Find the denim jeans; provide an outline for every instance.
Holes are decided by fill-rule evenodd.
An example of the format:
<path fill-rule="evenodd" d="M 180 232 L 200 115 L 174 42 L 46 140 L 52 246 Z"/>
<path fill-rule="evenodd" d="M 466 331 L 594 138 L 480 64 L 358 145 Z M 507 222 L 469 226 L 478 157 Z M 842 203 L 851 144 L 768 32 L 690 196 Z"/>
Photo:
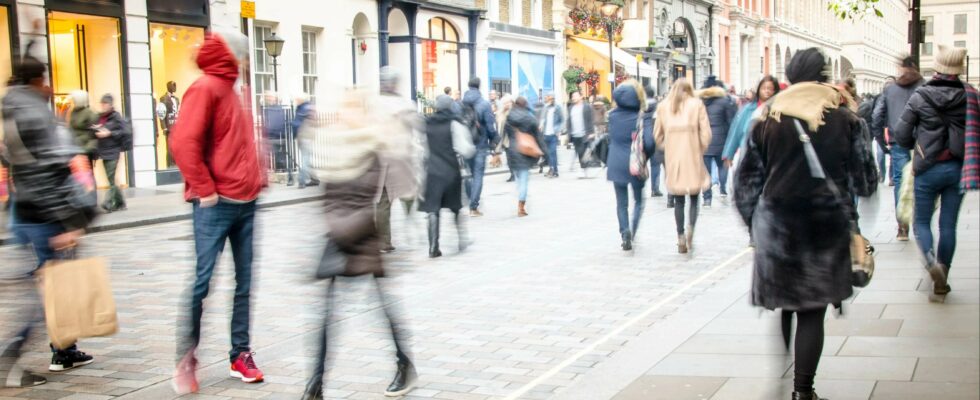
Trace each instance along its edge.
<path fill-rule="evenodd" d="M 705 155 L 703 158 L 706 169 L 711 173 L 713 164 L 717 168 L 718 174 L 718 181 L 720 188 L 720 192 L 722 196 L 727 196 L 727 182 L 728 170 L 725 166 L 721 156 L 719 155 Z M 713 191 L 710 187 L 703 194 L 705 200 L 711 200 Z"/>
<path fill-rule="evenodd" d="M 558 164 L 557 151 L 559 140 L 557 135 L 545 135 L 545 142 L 547 149 L 547 155 L 549 167 L 552 172 L 557 173 L 558 169 Z"/>
<path fill-rule="evenodd" d="M 961 161 L 947 161 L 938 163 L 915 177 L 915 207 L 913 221 L 914 234 L 920 249 L 929 262 L 938 262 L 950 267 L 956 245 L 956 229 L 959 212 L 963 198 L 959 188 L 962 165 Z M 939 211 L 939 238 L 937 251 L 933 252 L 933 234 L 931 230 L 931 223 L 937 196 L 940 202 Z"/>
<path fill-rule="evenodd" d="M 894 185 L 894 201 L 897 208 L 899 197 L 900 186 L 902 179 L 902 175 L 903 169 L 908 162 L 910 162 L 911 155 L 910 150 L 897 145 L 891 145 L 892 175 L 892 181 Z"/>
<path fill-rule="evenodd" d="M 471 210 L 475 210 L 479 208 L 481 194 L 482 194 L 483 181 L 486 168 L 486 161 L 489 151 L 487 148 L 477 149 L 475 156 L 468 161 L 471 170 L 472 176 L 466 188 L 467 196 L 470 202 L 469 206 Z"/>
<path fill-rule="evenodd" d="M 231 342 L 232 348 L 229 355 L 232 362 L 240 353 L 250 351 L 250 293 L 252 273 L 254 223 L 256 208 L 256 201 L 240 204 L 220 201 L 214 207 L 203 208 L 196 202 L 193 207 L 193 225 L 197 260 L 195 280 L 190 289 L 190 306 L 184 309 L 190 311 L 189 321 L 185 320 L 182 329 L 182 340 L 178 347 L 178 359 L 196 348 L 200 340 L 204 298 L 208 296 L 211 278 L 217 261 L 224 248 L 226 241 L 230 241 L 235 265 L 235 274 L 236 286 L 234 296 L 231 326 Z"/>
<path fill-rule="evenodd" d="M 298 183 L 301 185 L 306 185 L 312 183 L 313 179 L 311 173 L 311 159 L 312 143 L 308 140 L 299 140 L 300 147 L 300 162 L 298 176 Z"/>
<path fill-rule="evenodd" d="M 636 234 L 643 211 L 644 207 L 643 187 L 644 182 L 635 180 L 629 183 L 614 182 L 614 188 L 616 196 L 617 214 L 620 234 L 624 235 L 629 231 L 632 236 Z M 634 205 L 632 221 L 630 221 L 628 208 L 629 198 L 628 194 L 630 186 L 632 188 Z"/>
<path fill-rule="evenodd" d="M 883 180 L 887 176 L 888 176 L 886 168 L 887 155 L 881 145 L 876 143 L 875 146 L 877 150 L 877 160 L 879 175 Z"/>
<path fill-rule="evenodd" d="M 519 201 L 526 201 L 528 195 L 529 173 L 529 169 L 525 168 L 515 168 L 514 171 L 515 176 L 515 180 L 517 184 L 518 190 L 518 197 Z"/>
<path fill-rule="evenodd" d="M 657 151 L 654 156 L 650 158 L 650 175 L 651 187 L 652 193 L 660 193 L 660 178 L 661 168 L 664 163 L 664 153 L 661 151 Z"/>

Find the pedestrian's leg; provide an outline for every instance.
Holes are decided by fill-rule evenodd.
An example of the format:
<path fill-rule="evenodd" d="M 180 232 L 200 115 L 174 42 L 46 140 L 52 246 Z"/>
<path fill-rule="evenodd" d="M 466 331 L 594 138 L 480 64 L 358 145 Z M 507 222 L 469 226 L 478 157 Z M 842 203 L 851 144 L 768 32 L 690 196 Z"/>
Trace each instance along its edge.
<path fill-rule="evenodd" d="M 318 340 L 316 346 L 316 357 L 312 374 L 306 388 L 306 394 L 311 395 L 322 394 L 322 384 L 325 371 L 327 367 L 328 335 L 328 326 L 330 323 L 333 306 L 335 278 L 330 278 L 327 284 L 326 293 L 326 301 L 323 313 L 323 320 L 319 330 Z"/>
<path fill-rule="evenodd" d="M 386 251 L 393 248 L 391 240 L 391 228 L 390 219 L 391 203 L 386 188 L 383 188 L 380 200 L 376 207 L 376 225 L 378 232 L 378 236 L 381 242 L 382 250 Z"/>
<path fill-rule="evenodd" d="M 460 252 L 465 251 L 470 243 L 466 227 L 465 221 L 459 210 L 452 210 L 454 217 L 454 223 L 457 230 L 458 240 L 458 248 Z"/>
<path fill-rule="evenodd" d="M 558 148 L 558 137 L 555 135 L 546 136 L 548 151 L 548 155 L 549 167 L 550 171 L 553 175 L 557 175 L 558 171 L 557 146 Z"/>
<path fill-rule="evenodd" d="M 236 284 L 231 325 L 231 342 L 232 348 L 229 354 L 231 361 L 235 360 L 241 352 L 250 352 L 250 292 L 252 276 L 254 225 L 256 203 L 252 202 L 235 206 L 239 211 L 236 219 L 229 229 L 229 237 L 235 265 L 235 276 Z"/>
<path fill-rule="evenodd" d="M 435 258 L 441 256 L 442 254 L 439 248 L 440 224 L 440 213 L 437 211 L 428 213 L 427 217 L 429 248 L 429 258 Z"/>
<path fill-rule="evenodd" d="M 942 191 L 940 197 L 939 230 L 939 237 L 937 249 L 937 261 L 947 267 L 950 267 L 955 252 L 956 244 L 956 230 L 960 208 L 962 203 L 963 197 L 959 189 L 959 179 L 954 179 Z M 955 173 L 961 168 L 961 164 L 956 163 L 957 171 L 950 171 Z M 958 173 L 954 176 L 960 176 Z"/>
<path fill-rule="evenodd" d="M 885 153 L 881 145 L 877 144 L 875 146 L 877 150 L 876 154 L 877 156 L 877 162 L 879 174 L 879 182 L 884 182 L 885 178 L 887 175 Z"/>
<path fill-rule="evenodd" d="M 712 156 L 715 164 L 718 170 L 720 190 L 722 197 L 727 197 L 728 193 L 727 191 L 728 173 L 728 168 L 722 160 L 721 156 Z"/>
<path fill-rule="evenodd" d="M 712 156 L 703 156 L 703 161 L 710 179 L 711 178 L 712 164 Z M 710 187 L 704 191 L 703 196 L 706 204 L 711 202 L 712 198 L 712 187 Z"/>
<path fill-rule="evenodd" d="M 645 203 L 644 205 L 645 200 L 643 196 L 643 181 L 632 183 L 634 205 L 632 221 L 632 227 L 631 229 L 633 237 L 635 238 L 644 209 Z"/>
<path fill-rule="evenodd" d="M 628 185 L 624 183 L 613 182 L 616 199 L 616 209 L 619 231 L 620 236 L 624 237 L 629 230 L 628 203 Z"/>
<path fill-rule="evenodd" d="M 389 303 L 385 295 L 384 284 L 381 279 L 375 278 L 374 281 L 376 289 L 386 317 L 387 318 L 395 347 L 397 360 L 399 364 L 411 364 L 407 343 L 405 342 L 403 332 L 399 330 L 404 326 L 401 320 L 401 315 L 400 311 L 395 303 Z"/>
<path fill-rule="evenodd" d="M 118 160 L 113 160 L 103 159 L 103 166 L 105 170 L 106 176 L 108 182 L 109 188 L 106 194 L 106 198 L 104 202 L 106 211 L 114 211 L 119 205 L 117 202 L 117 190 L 115 181 L 115 177 Z"/>
<path fill-rule="evenodd" d="M 905 166 L 910 160 L 910 150 L 901 147 L 896 145 L 891 148 L 892 166 L 892 181 L 894 185 L 894 198 L 895 206 L 897 207 L 903 170 Z"/>
<path fill-rule="evenodd" d="M 687 196 L 683 195 L 677 195 L 673 197 L 674 199 L 674 212 L 676 228 L 678 235 L 684 235 L 685 231 L 685 205 Z"/>
<path fill-rule="evenodd" d="M 226 204 L 220 203 L 212 207 L 202 208 L 197 204 L 193 204 L 193 223 L 196 258 L 196 269 L 194 282 L 189 289 L 189 294 L 184 296 L 190 301 L 182 310 L 180 329 L 181 333 L 177 349 L 178 359 L 182 359 L 185 355 L 195 350 L 199 342 L 201 333 L 201 320 L 203 312 L 203 301 L 208 296 L 211 278 L 215 264 L 224 247 L 232 221 Z"/>
<path fill-rule="evenodd" d="M 527 200 L 528 195 L 529 175 L 529 170 L 524 168 L 515 169 L 515 173 L 517 180 L 519 201 L 523 202 Z"/>
<path fill-rule="evenodd" d="M 478 150 L 472 162 L 472 189 L 470 195 L 470 210 L 478 210 L 481 196 L 486 165 L 487 150 Z"/>
<path fill-rule="evenodd" d="M 808 394 L 814 391 L 814 381 L 824 344 L 824 319 L 826 308 L 816 310 L 800 311 L 796 312 L 797 318 L 797 324 L 795 348 L 794 391 L 800 393 Z"/>
<path fill-rule="evenodd" d="M 934 249 L 934 242 L 933 233 L 931 230 L 931 223 L 934 213 L 934 207 L 938 194 L 937 188 L 932 184 L 935 177 L 934 171 L 927 171 L 915 179 L 914 184 L 915 199 L 912 223 L 916 241 L 920 250 L 926 261 L 926 268 L 929 268 L 936 260 Z"/>
<path fill-rule="evenodd" d="M 699 212 L 698 200 L 698 196 L 696 194 L 690 196 L 690 202 L 691 202 L 689 210 L 690 225 L 692 234 L 698 218 Z"/>

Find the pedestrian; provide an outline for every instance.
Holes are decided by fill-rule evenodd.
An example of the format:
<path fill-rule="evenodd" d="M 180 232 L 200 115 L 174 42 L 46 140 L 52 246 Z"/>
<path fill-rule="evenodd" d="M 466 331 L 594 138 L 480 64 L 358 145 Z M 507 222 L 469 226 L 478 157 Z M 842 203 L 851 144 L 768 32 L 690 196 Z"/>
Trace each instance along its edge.
<path fill-rule="evenodd" d="M 184 104 L 170 135 L 170 148 L 177 166 L 185 180 L 184 199 L 191 203 L 196 257 L 194 279 L 180 317 L 177 352 L 178 362 L 173 383 L 178 394 L 198 391 L 196 350 L 200 341 L 203 303 L 209 292 L 212 274 L 226 241 L 230 241 L 235 267 L 235 286 L 231 324 L 231 348 L 229 354 L 231 375 L 247 383 L 261 382 L 265 377 L 256 364 L 250 347 L 251 291 L 254 229 L 257 198 L 267 183 L 259 161 L 259 150 L 254 140 L 252 116 L 243 106 L 236 83 L 239 78 L 240 65 L 248 60 L 248 38 L 234 30 L 219 30 L 207 34 L 196 56 L 196 63 L 203 73 L 185 92 Z"/>
<path fill-rule="evenodd" d="M 664 154 L 663 149 L 660 149 L 655 146 L 653 156 L 649 158 L 650 165 L 651 197 L 662 197 L 663 193 L 660 189 L 660 184 L 661 170 L 664 164 Z M 644 119 L 650 121 L 649 125 L 651 130 L 655 124 L 656 118 L 656 113 L 658 102 L 655 89 L 649 85 L 645 87 L 645 93 L 647 101 Z"/>
<path fill-rule="evenodd" d="M 398 72 L 390 67 L 384 67 L 380 74 L 380 96 L 376 97 L 378 104 L 374 109 L 378 114 L 374 121 L 383 125 L 389 151 L 381 153 L 380 165 L 381 169 L 381 180 L 376 200 L 377 208 L 376 219 L 378 236 L 381 241 L 381 252 L 386 253 L 394 252 L 395 248 L 392 243 L 391 224 L 391 207 L 393 198 L 401 200 L 407 215 L 413 208 L 414 199 L 418 196 L 418 192 L 421 170 L 420 162 L 422 149 L 416 147 L 416 131 L 420 130 L 421 124 L 415 103 L 397 93 L 399 77 Z"/>
<path fill-rule="evenodd" d="M 910 161 L 910 149 L 903 147 L 896 142 L 894 133 L 895 129 L 912 93 L 925 82 L 919 72 L 914 59 L 910 56 L 906 56 L 898 67 L 898 73 L 894 84 L 885 87 L 881 95 L 881 99 L 876 105 L 873 115 L 873 122 L 871 130 L 877 141 L 889 143 L 886 154 L 890 156 L 892 172 L 891 176 L 894 189 L 894 203 L 897 208 L 902 171 L 906 163 Z M 899 241 L 908 241 L 909 229 L 908 225 L 899 221 L 896 238 Z M 890 134 L 886 136 L 886 128 Z"/>
<path fill-rule="evenodd" d="M 460 211 L 462 207 L 462 175 L 460 169 L 462 160 L 467 160 L 475 154 L 475 147 L 467 129 L 452 113 L 452 99 L 447 96 L 439 96 L 436 100 L 436 112 L 426 119 L 426 131 L 427 157 L 425 163 L 425 186 L 424 197 L 418 209 L 427 213 L 428 226 L 429 258 L 436 258 L 442 255 L 439 245 L 440 231 L 440 211 L 446 207 L 452 212 L 459 239 L 458 247 L 460 251 L 464 251 L 468 243 Z"/>
<path fill-rule="evenodd" d="M 723 200 L 727 198 L 727 187 L 728 169 L 722 159 L 722 152 L 738 107 L 737 103 L 727 96 L 724 87 L 724 83 L 713 76 L 709 76 L 705 82 L 703 88 L 697 92 L 698 97 L 702 99 L 708 114 L 712 132 L 710 144 L 705 152 L 703 161 L 707 170 L 711 173 L 712 167 L 717 168 L 718 173 L 717 178 L 720 190 L 720 194 Z M 704 207 L 709 209 L 712 205 L 713 190 L 709 187 L 704 193 Z"/>
<path fill-rule="evenodd" d="M 915 206 L 913 224 L 916 241 L 925 260 L 925 266 L 933 281 L 935 294 L 942 295 L 949 293 L 948 277 L 956 246 L 956 231 L 959 213 L 964 195 L 960 187 L 965 151 L 967 100 L 967 90 L 976 91 L 970 85 L 960 80 L 967 49 L 947 47 L 941 44 L 933 66 L 935 73 L 931 79 L 913 93 L 899 121 L 892 132 L 898 145 L 913 150 L 912 171 L 914 177 Z M 934 237 L 931 226 L 937 200 L 939 205 L 938 243 L 934 248 Z M 976 104 L 971 104 L 972 112 L 977 113 Z"/>
<path fill-rule="evenodd" d="M 344 97 L 339 121 L 328 128 L 325 145 L 321 148 L 326 161 L 317 171 L 324 183 L 325 217 L 330 230 L 327 234 L 327 244 L 323 257 L 331 264 L 339 264 L 341 271 L 336 275 L 347 277 L 366 276 L 371 277 L 387 320 L 395 347 L 397 373 L 384 394 L 392 397 L 407 394 L 417 382 L 417 372 L 408 354 L 405 329 L 393 304 L 386 301 L 382 280 L 386 275 L 380 251 L 381 243 L 374 219 L 376 194 L 381 181 L 382 167 L 380 160 L 384 158 L 402 158 L 410 155 L 398 153 L 405 150 L 405 146 L 390 146 L 390 133 L 386 131 L 386 124 L 376 124 L 376 111 L 370 106 L 378 102 L 375 94 L 362 91 L 349 91 Z M 323 382 L 328 352 L 328 327 L 331 317 L 336 276 L 330 276 L 326 289 L 327 307 L 317 340 L 314 369 L 301 398 L 305 400 L 324 400 Z M 392 174 L 390 178 L 403 177 L 407 174 Z"/>
<path fill-rule="evenodd" d="M 279 95 L 271 91 L 265 93 L 265 99 L 262 110 L 262 125 L 264 129 L 265 139 L 272 149 L 273 163 L 274 173 L 286 172 L 287 176 L 287 186 L 292 186 L 294 182 L 292 171 L 289 143 L 289 137 L 286 130 L 287 122 L 285 108 L 280 104 Z M 183 108 L 187 105 L 185 100 Z"/>
<path fill-rule="evenodd" d="M 495 121 L 499 133 L 506 123 L 506 119 L 513 106 L 514 97 L 510 94 L 506 94 L 499 100 L 500 108 L 495 115 Z M 500 154 L 504 153 L 510 145 L 509 139 L 503 135 L 494 148 L 490 163 L 493 168 L 499 168 L 502 164 Z M 514 172 L 508 167 L 510 174 L 506 182 L 512 182 L 515 180 Z"/>
<path fill-rule="evenodd" d="M 13 278 L 24 290 L 25 296 L 15 301 L 32 307 L 23 311 L 23 324 L 14 337 L 4 340 L 6 347 L 0 360 L 0 371 L 9 371 L 0 386 L 29 387 L 47 383 L 45 378 L 18 367 L 17 362 L 23 354 L 23 345 L 30 339 L 32 330 L 44 320 L 34 287 L 37 270 L 47 262 L 66 258 L 96 216 L 95 184 L 88 168 L 89 164 L 73 141 L 70 133 L 62 128 L 50 108 L 51 89 L 46 82 L 47 65 L 30 55 L 33 41 L 27 45 L 24 58 L 14 61 L 11 77 L 2 100 L 4 126 L 18 128 L 6 130 L 0 149 L 0 160 L 8 169 L 10 190 L 10 221 L 13 243 L 31 247 L 33 255 L 17 260 L 3 257 L 4 270 L 11 266 L 19 272 Z M 58 372 L 91 364 L 95 358 L 79 350 L 75 344 L 61 350 L 51 345 L 52 355 L 49 370 Z M 30 264 L 19 269 L 17 261 Z"/>
<path fill-rule="evenodd" d="M 559 142 L 559 138 L 564 128 L 564 116 L 561 107 L 557 106 L 555 102 L 555 98 L 553 93 L 547 93 L 544 98 L 545 104 L 542 111 L 538 114 L 539 124 L 539 128 L 544 136 L 546 147 L 546 156 L 549 169 L 545 177 L 556 178 L 559 176 L 557 152 Z"/>
<path fill-rule="evenodd" d="M 779 93 L 780 87 L 778 79 L 771 75 L 767 75 L 762 78 L 757 86 L 756 93 L 758 94 L 757 100 L 748 103 L 740 109 L 732 123 L 721 156 L 725 164 L 726 168 L 731 168 L 736 154 L 740 150 L 744 148 L 748 134 L 754 123 L 761 119 L 759 111 L 764 108 L 764 104 L 769 101 L 772 97 Z"/>
<path fill-rule="evenodd" d="M 528 196 L 529 176 L 529 170 L 539 162 L 540 155 L 536 156 L 524 153 L 520 140 L 533 141 L 539 151 L 546 148 L 541 134 L 538 128 L 537 120 L 529 108 L 527 99 L 519 96 L 514 102 L 512 108 L 508 114 L 504 128 L 504 136 L 508 138 L 510 145 L 507 152 L 507 159 L 508 165 L 515 173 L 518 191 L 518 217 L 524 217 L 528 215 L 526 208 L 526 201 Z M 519 139 L 517 135 L 527 135 L 531 138 Z"/>
<path fill-rule="evenodd" d="M 492 112 L 496 115 L 500 107 L 500 103 L 499 99 L 501 97 L 497 90 L 490 90 L 488 96 L 488 102 L 490 103 Z"/>
<path fill-rule="evenodd" d="M 315 106 L 310 102 L 308 95 L 302 94 L 295 97 L 296 110 L 293 119 L 291 123 L 293 131 L 299 145 L 300 159 L 298 177 L 298 188 L 303 189 L 307 186 L 319 186 L 319 181 L 311 172 L 311 157 L 313 142 L 313 137 L 308 134 L 302 134 L 304 129 L 315 129 L 317 123 Z"/>
<path fill-rule="evenodd" d="M 104 94 L 101 99 L 102 112 L 99 116 L 96 132 L 96 136 L 98 140 L 97 147 L 98 158 L 102 160 L 109 187 L 106 198 L 101 207 L 107 213 L 126 209 L 126 203 L 123 195 L 116 183 L 116 174 L 121 152 L 125 151 L 124 144 L 127 136 L 132 134 L 127 121 L 114 109 L 112 94 Z"/>
<path fill-rule="evenodd" d="M 635 135 L 641 135 L 644 155 L 648 157 L 655 152 L 653 133 L 654 124 L 652 114 L 647 108 L 646 90 L 636 80 L 627 80 L 616 87 L 613 93 L 616 108 L 610 111 L 608 116 L 609 152 L 607 159 L 607 180 L 613 183 L 616 199 L 616 207 L 620 236 L 622 240 L 621 246 L 624 251 L 632 250 L 632 245 L 643 213 L 644 205 L 643 189 L 646 178 L 631 174 L 631 157 L 632 145 Z M 629 191 L 632 187 L 634 205 L 632 221 L 629 215 Z"/>
<path fill-rule="evenodd" d="M 586 147 L 588 147 L 590 142 L 596 139 L 596 137 L 607 133 L 607 129 L 608 123 L 607 118 L 607 114 L 610 104 L 608 100 L 603 95 L 596 95 L 591 105 L 595 127 L 595 135 L 589 138 L 586 142 Z"/>
<path fill-rule="evenodd" d="M 870 130 L 873 125 L 873 112 L 876 105 L 880 98 L 880 94 L 866 94 L 863 100 L 858 107 L 858 116 L 864 120 Z M 876 157 L 879 174 L 879 182 L 884 182 L 887 175 L 885 149 L 887 145 L 884 141 L 883 136 L 880 143 L 877 137 L 873 137 L 873 142 L 877 144 L 872 145 L 876 150 Z"/>
<path fill-rule="evenodd" d="M 703 102 L 695 97 L 692 86 L 684 77 L 675 81 L 667 98 L 658 107 L 654 133 L 656 145 L 664 149 L 665 159 L 666 187 L 669 195 L 673 196 L 675 221 L 678 237 L 678 252 L 684 254 L 693 250 L 693 235 L 698 216 L 698 205 L 700 193 L 710 187 L 710 175 L 703 162 L 704 153 L 712 139 L 712 132 L 707 112 Z M 685 204 L 688 200 L 690 204 L 688 225 L 685 230 Z"/>
<path fill-rule="evenodd" d="M 851 195 L 870 196 L 875 192 L 877 185 L 873 160 L 858 117 L 841 104 L 843 95 L 833 86 L 828 84 L 827 58 L 816 47 L 796 52 L 785 73 L 792 85 L 771 100 L 764 110 L 764 119 L 752 128 L 744 157 L 736 174 L 735 204 L 746 225 L 751 226 L 755 244 L 752 304 L 770 310 L 781 309 L 784 317 L 784 338 L 789 346 L 791 316 L 795 313 L 797 319 L 795 351 L 793 400 L 820 400 L 814 390 L 814 381 L 824 342 L 824 317 L 828 305 L 840 306 L 852 293 L 850 242 L 857 215 Z M 805 154 L 803 140 L 797 126 L 809 133 L 810 140 L 823 168 L 811 167 Z"/>
<path fill-rule="evenodd" d="M 489 102 L 482 97 L 480 90 L 481 81 L 479 77 L 472 77 L 468 83 L 469 89 L 463 97 L 463 106 L 470 108 L 476 117 L 476 154 L 470 162 L 470 168 L 472 175 L 472 179 L 466 190 L 469 200 L 470 216 L 477 217 L 484 215 L 479 210 L 487 159 L 490 149 L 494 148 L 500 140 L 492 111 Z"/>
<path fill-rule="evenodd" d="M 81 90 L 77 90 L 70 93 L 72 99 L 73 105 L 69 120 L 69 124 L 75 136 L 75 142 L 81 149 L 83 153 L 90 161 L 94 162 L 98 157 L 98 143 L 99 139 L 96 135 L 96 126 L 98 125 L 99 115 L 89 107 L 89 96 L 87 92 Z"/>
<path fill-rule="evenodd" d="M 582 177 L 588 177 L 587 166 L 583 157 L 586 150 L 586 141 L 591 139 L 596 133 L 596 127 L 594 121 L 595 115 L 590 105 L 585 102 L 580 91 L 575 91 L 571 93 L 571 101 L 567 107 L 567 122 L 566 131 L 573 145 L 577 163 L 582 167 Z M 570 167 L 574 170 L 576 162 L 572 162 Z"/>

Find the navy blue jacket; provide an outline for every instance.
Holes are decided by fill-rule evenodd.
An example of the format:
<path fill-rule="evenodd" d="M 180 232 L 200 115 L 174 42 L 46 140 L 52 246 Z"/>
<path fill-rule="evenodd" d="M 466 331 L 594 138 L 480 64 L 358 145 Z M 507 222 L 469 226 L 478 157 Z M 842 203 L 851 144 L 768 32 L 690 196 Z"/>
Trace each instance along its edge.
<path fill-rule="evenodd" d="M 477 150 L 485 150 L 494 147 L 499 140 L 496 124 L 496 120 L 493 113 L 489 102 L 483 98 L 479 90 L 471 87 L 463 96 L 463 104 L 472 107 L 476 113 L 480 132 L 480 136 L 476 143 Z"/>
<path fill-rule="evenodd" d="M 273 106 L 266 106 L 263 110 L 263 125 L 265 130 L 266 138 L 272 140 L 276 140 L 285 139 L 286 133 L 286 123 L 287 125 L 285 109 L 277 104 Z"/>
<path fill-rule="evenodd" d="M 311 108 L 311 103 L 305 102 L 296 107 L 294 118 L 291 122 L 292 127 L 294 136 L 299 135 L 299 132 L 302 125 L 308 118 L 312 117 Z"/>
<path fill-rule="evenodd" d="M 648 157 L 654 155 L 655 147 L 653 135 L 653 112 L 647 112 L 646 104 L 641 104 L 638 90 L 644 90 L 630 85 L 621 85 L 613 91 L 613 96 L 616 106 L 608 115 L 609 150 L 607 161 L 607 180 L 618 183 L 635 183 L 643 186 L 645 180 L 631 175 L 629 169 L 629 163 L 632 140 L 632 134 L 635 129 L 638 116 L 642 115 L 643 121 L 643 129 L 644 151 Z"/>
<path fill-rule="evenodd" d="M 736 113 L 738 109 L 737 105 L 727 94 L 722 87 L 709 87 L 698 92 L 705 106 L 709 119 L 712 132 L 712 138 L 710 143 L 704 154 L 707 156 L 721 156 L 723 151 L 731 125 L 734 121 Z"/>

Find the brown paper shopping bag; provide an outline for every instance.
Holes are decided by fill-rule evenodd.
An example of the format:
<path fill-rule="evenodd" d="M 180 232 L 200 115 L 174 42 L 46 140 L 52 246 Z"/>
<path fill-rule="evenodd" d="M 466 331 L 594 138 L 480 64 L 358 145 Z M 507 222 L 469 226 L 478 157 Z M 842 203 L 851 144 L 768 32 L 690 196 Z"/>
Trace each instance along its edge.
<path fill-rule="evenodd" d="M 118 332 L 116 308 L 110 284 L 106 258 L 88 258 L 84 259 L 47 262 L 40 272 L 40 287 L 43 298 L 47 328 L 51 343 L 57 348 L 62 349 L 69 347 L 81 338 L 108 336 Z"/>

